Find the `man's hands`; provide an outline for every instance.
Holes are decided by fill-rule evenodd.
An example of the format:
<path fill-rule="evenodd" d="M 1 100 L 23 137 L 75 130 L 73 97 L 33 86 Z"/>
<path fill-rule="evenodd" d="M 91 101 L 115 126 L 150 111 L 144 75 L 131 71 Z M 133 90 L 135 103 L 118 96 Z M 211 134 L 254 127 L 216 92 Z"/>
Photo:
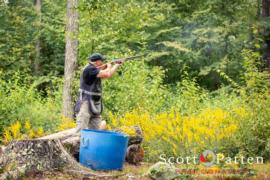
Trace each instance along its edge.
<path fill-rule="evenodd" d="M 124 59 L 120 59 L 113 62 L 116 64 L 123 64 L 124 63 Z"/>
<path fill-rule="evenodd" d="M 124 60 L 122 59 L 120 59 L 111 63 L 107 63 L 97 67 L 98 69 L 103 70 L 112 68 L 113 65 L 118 64 L 120 65 L 124 63 Z"/>
<path fill-rule="evenodd" d="M 111 63 L 107 63 L 106 65 L 106 69 L 110 69 L 112 66 L 112 64 Z"/>
<path fill-rule="evenodd" d="M 103 79 L 113 77 L 111 76 L 115 73 L 119 66 L 124 63 L 124 60 L 122 59 L 115 61 L 112 63 L 114 64 L 110 63 L 104 64 L 107 66 L 104 66 L 104 69 L 99 67 L 100 71 L 98 75 L 96 76 Z"/>

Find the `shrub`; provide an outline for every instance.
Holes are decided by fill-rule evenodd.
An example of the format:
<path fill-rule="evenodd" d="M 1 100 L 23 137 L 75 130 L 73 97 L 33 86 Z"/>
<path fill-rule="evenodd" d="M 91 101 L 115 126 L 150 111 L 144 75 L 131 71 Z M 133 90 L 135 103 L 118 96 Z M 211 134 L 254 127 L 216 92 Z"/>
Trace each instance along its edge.
<path fill-rule="evenodd" d="M 164 72 L 161 68 L 157 67 L 151 68 L 146 65 L 143 61 L 137 61 L 135 62 L 129 62 L 120 68 L 118 76 L 117 74 L 111 79 L 107 81 L 104 81 L 104 101 L 106 113 L 111 112 L 122 114 L 136 108 L 137 109 L 142 109 L 146 111 L 152 112 L 156 112 L 161 111 L 164 106 L 166 93 L 165 86 L 161 83 L 164 76 Z"/>
<path fill-rule="evenodd" d="M 165 153 L 172 156 L 192 154 L 196 154 L 206 149 L 212 149 L 217 151 L 222 150 L 224 142 L 230 140 L 237 133 L 239 120 L 237 120 L 248 115 L 244 108 L 234 108 L 230 113 L 219 108 L 214 109 L 204 109 L 199 113 L 186 116 L 182 116 L 179 112 L 173 111 L 161 113 L 155 115 L 151 115 L 146 112 L 142 112 L 135 110 L 121 117 L 117 117 L 112 114 L 110 115 L 111 121 L 110 127 L 114 128 L 122 126 L 129 126 L 138 125 L 143 129 L 145 139 L 144 144 L 147 151 L 147 160 L 155 160 L 160 154 Z"/>
<path fill-rule="evenodd" d="M 20 124 L 24 124 L 26 119 L 30 122 L 33 128 L 42 127 L 46 131 L 54 131 L 57 127 L 60 121 L 61 109 L 61 105 L 62 101 L 61 98 L 61 94 L 56 90 L 52 94 L 50 90 L 42 92 L 38 92 L 37 87 L 39 80 L 29 79 L 29 82 L 21 82 L 24 76 L 15 72 L 15 75 L 7 80 L 3 79 L 4 75 L 0 77 L 0 96 L 1 100 L 0 105 L 0 132 L 2 133 L 4 129 L 19 120 Z M 55 79 L 53 85 L 57 90 L 58 86 L 55 85 L 58 84 L 59 80 Z M 29 77 L 25 77 L 26 80 Z M 45 92 L 47 97 L 43 97 L 45 96 Z"/>
<path fill-rule="evenodd" d="M 10 126 L 5 128 L 3 135 L 2 141 L 6 144 L 12 140 L 15 139 L 19 140 L 20 139 L 30 139 L 40 137 L 43 135 L 44 135 L 44 131 L 42 127 L 34 128 L 32 128 L 29 120 L 26 120 L 24 124 L 21 124 L 20 121 L 16 121 L 15 123 L 10 125 Z"/>
<path fill-rule="evenodd" d="M 251 156 L 261 156 L 266 158 L 264 159 L 270 159 L 269 139 L 270 141 L 270 123 L 269 119 L 270 115 L 270 96 L 269 92 L 264 94 L 253 94 L 251 97 L 250 95 L 247 103 L 249 104 L 249 116 L 245 117 L 240 123 L 239 126 L 238 141 L 234 142 L 238 145 L 239 151 L 243 152 Z"/>
<path fill-rule="evenodd" d="M 6 144 L 12 140 L 28 139 L 32 139 L 43 136 L 49 133 L 50 132 L 44 132 L 44 130 L 42 126 L 38 127 L 33 127 L 30 121 L 28 120 L 23 121 L 21 120 L 17 120 L 17 121 L 4 129 L 3 135 L 1 139 L 1 141 L 5 144 Z M 73 128 L 75 127 L 75 123 L 73 119 L 65 118 L 67 117 L 62 116 L 62 117 L 58 125 L 56 128 L 57 131 L 61 131 L 66 129 Z M 24 124 L 20 123 L 23 122 L 24 122 Z"/>

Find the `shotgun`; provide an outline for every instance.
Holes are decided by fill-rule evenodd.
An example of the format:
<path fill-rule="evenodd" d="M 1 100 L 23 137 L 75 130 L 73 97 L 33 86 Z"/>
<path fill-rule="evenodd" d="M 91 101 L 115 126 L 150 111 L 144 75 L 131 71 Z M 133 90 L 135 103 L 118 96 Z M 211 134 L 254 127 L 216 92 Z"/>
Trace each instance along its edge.
<path fill-rule="evenodd" d="M 137 59 L 138 58 L 145 56 L 145 54 L 141 55 L 131 56 L 130 57 L 122 58 L 113 59 L 110 63 L 114 64 L 122 62 L 124 62 Z"/>

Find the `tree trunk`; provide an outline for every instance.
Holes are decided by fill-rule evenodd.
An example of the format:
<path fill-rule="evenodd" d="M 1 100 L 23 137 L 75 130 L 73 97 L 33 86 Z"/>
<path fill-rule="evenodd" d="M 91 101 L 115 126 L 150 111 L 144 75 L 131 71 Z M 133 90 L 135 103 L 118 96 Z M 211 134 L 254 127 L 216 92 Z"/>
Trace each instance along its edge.
<path fill-rule="evenodd" d="M 77 58 L 78 44 L 78 30 L 79 28 L 78 23 L 79 17 L 77 9 L 78 5 L 78 0 L 68 0 L 67 3 L 67 8 L 66 33 L 66 37 L 65 58 L 65 62 L 64 79 L 63 100 L 63 112 L 64 116 L 69 118 L 73 118 L 73 114 L 72 97 L 71 93 L 72 87 L 72 82 L 76 65 Z"/>
<path fill-rule="evenodd" d="M 265 25 L 264 24 L 262 31 L 265 42 L 266 47 L 264 51 L 263 58 L 265 60 L 268 71 L 270 71 L 270 29 L 269 27 L 265 27 Z M 270 13 L 270 0 L 261 0 L 261 5 L 260 16 L 262 20 L 267 22 L 269 21 Z"/>
<path fill-rule="evenodd" d="M 268 0 L 261 0 L 261 12 L 260 13 L 261 17 L 269 17 L 270 13 L 270 8 L 269 10 L 270 5 L 270 1 Z"/>
<path fill-rule="evenodd" d="M 40 32 L 41 16 L 41 0 L 35 0 L 34 3 L 36 13 L 38 17 L 38 18 L 36 26 L 38 33 L 36 40 L 35 51 L 36 52 L 35 55 L 36 55 L 34 63 L 34 71 L 35 75 L 38 75 L 40 70 L 40 48 L 41 50 L 40 43 Z"/>

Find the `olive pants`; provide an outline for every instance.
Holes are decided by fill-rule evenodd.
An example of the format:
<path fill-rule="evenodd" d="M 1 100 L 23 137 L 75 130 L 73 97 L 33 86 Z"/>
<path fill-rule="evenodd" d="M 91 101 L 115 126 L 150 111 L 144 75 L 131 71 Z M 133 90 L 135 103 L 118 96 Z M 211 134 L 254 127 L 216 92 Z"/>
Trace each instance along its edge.
<path fill-rule="evenodd" d="M 89 102 L 87 101 L 83 101 L 81 105 L 80 110 L 76 117 L 77 131 L 78 132 L 83 129 L 99 129 L 102 121 L 101 115 L 92 115 L 89 111 Z"/>

